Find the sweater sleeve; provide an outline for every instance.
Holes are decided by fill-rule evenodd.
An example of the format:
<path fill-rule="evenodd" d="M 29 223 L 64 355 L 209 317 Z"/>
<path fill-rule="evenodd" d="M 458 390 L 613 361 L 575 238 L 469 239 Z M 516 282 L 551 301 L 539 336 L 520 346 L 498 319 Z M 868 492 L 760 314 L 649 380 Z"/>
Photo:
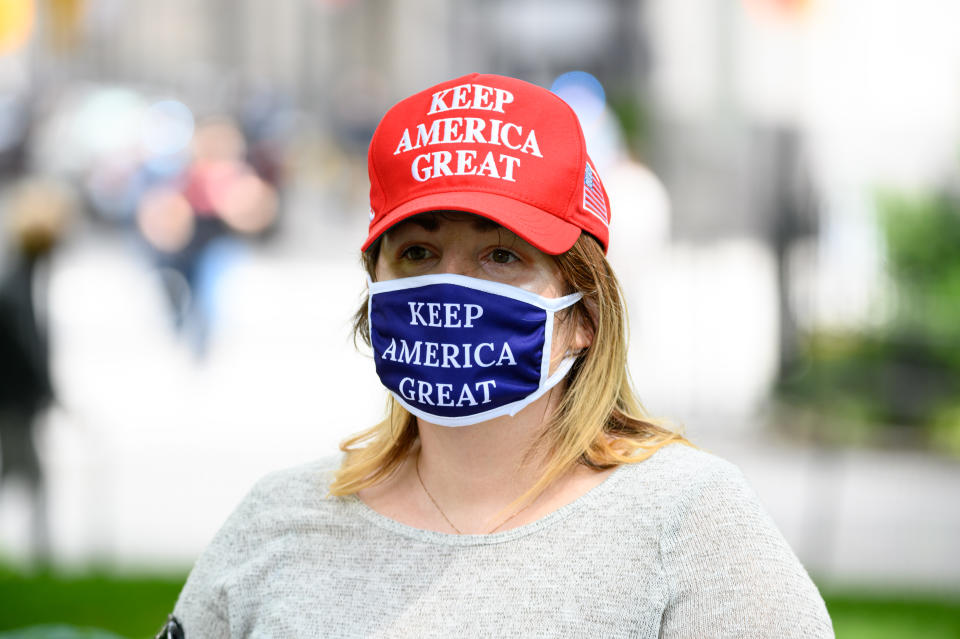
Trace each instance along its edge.
<path fill-rule="evenodd" d="M 678 501 L 675 516 L 667 522 L 661 544 L 661 556 L 671 592 L 662 620 L 660 638 L 698 637 L 815 638 L 834 637 L 832 625 L 823 600 L 807 573 L 761 505 L 758 498 L 737 467 L 718 459 L 711 471 L 703 474 Z"/>
<path fill-rule="evenodd" d="M 177 600 L 173 614 L 182 626 L 185 639 L 224 639 L 231 636 L 229 617 L 229 585 L 238 565 L 242 563 L 251 545 L 255 545 L 257 536 L 255 522 L 263 506 L 264 485 L 269 481 L 269 476 L 257 483 L 228 518 L 195 563 Z"/>
<path fill-rule="evenodd" d="M 275 595 L 275 584 L 265 581 L 275 558 L 269 548 L 286 548 L 285 540 L 303 535 L 303 529 L 294 525 L 292 513 L 307 512 L 314 523 L 328 501 L 325 497 L 334 469 L 339 466 L 341 457 L 337 455 L 299 466 L 270 473 L 258 481 L 228 518 L 196 562 L 181 592 L 174 609 L 174 615 L 181 624 L 185 639 L 222 639 L 235 636 L 256 636 L 253 626 L 262 613 L 260 606 L 266 599 Z M 286 584 L 295 589 L 299 584 Z"/>
<path fill-rule="evenodd" d="M 209 638 L 214 639 L 227 639 L 230 635 L 229 625 L 227 617 L 227 602 L 225 590 L 221 581 L 222 573 L 218 564 L 219 557 L 208 548 L 196 563 L 187 580 L 175 606 L 173 615 L 181 625 L 185 639 Z"/>

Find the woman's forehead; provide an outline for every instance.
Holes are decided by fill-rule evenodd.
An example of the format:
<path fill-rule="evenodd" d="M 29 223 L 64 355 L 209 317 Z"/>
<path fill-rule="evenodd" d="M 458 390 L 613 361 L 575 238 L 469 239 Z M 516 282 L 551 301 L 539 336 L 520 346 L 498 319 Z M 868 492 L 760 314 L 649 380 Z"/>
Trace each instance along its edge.
<path fill-rule="evenodd" d="M 387 231 L 387 235 L 412 227 L 420 228 L 430 231 L 435 231 L 442 225 L 449 222 L 458 223 L 468 223 L 474 231 L 485 232 L 498 230 L 514 236 L 512 232 L 499 224 L 479 215 L 458 211 L 431 211 L 429 212 L 421 213 L 396 224 Z"/>

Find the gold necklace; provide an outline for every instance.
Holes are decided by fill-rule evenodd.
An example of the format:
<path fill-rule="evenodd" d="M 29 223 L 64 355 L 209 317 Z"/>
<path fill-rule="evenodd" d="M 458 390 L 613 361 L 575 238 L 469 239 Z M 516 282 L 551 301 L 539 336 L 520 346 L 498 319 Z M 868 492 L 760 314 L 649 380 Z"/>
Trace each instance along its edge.
<path fill-rule="evenodd" d="M 421 487 L 428 498 L 442 517 L 453 530 L 459 535 L 464 534 L 448 517 L 424 484 L 419 468 L 420 456 L 420 451 L 418 451 L 415 466 L 416 474 Z M 519 509 L 484 534 L 491 534 L 500 528 L 522 512 L 532 504 L 532 502 Z"/>

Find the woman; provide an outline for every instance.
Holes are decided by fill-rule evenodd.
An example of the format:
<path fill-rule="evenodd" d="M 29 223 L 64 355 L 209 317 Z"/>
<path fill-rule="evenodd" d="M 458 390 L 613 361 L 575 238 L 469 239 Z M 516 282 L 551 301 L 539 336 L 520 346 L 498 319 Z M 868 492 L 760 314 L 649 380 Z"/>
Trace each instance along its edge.
<path fill-rule="evenodd" d="M 386 420 L 345 442 L 342 457 L 271 475 L 255 487 L 198 560 L 174 612 L 187 637 L 529 636 L 562 637 L 825 637 L 833 634 L 821 596 L 735 467 L 689 445 L 684 438 L 646 418 L 627 381 L 625 321 L 618 284 L 605 259 L 609 214 L 606 194 L 586 150 L 573 110 L 548 91 L 508 77 L 471 75 L 438 85 L 395 105 L 382 120 L 370 145 L 371 224 L 362 254 L 369 278 L 368 301 L 357 315 L 356 332 L 372 346 L 377 373 L 392 395 Z"/>

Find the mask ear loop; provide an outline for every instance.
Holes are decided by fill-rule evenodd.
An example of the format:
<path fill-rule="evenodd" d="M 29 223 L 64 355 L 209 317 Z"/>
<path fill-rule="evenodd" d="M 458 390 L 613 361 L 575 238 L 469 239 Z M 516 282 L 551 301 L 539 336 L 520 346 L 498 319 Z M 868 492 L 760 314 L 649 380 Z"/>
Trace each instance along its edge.
<path fill-rule="evenodd" d="M 554 373 L 547 378 L 536 392 L 529 396 L 521 403 L 510 410 L 507 414 L 514 417 L 518 412 L 550 390 L 568 375 L 576 360 L 576 357 L 565 357 L 560 363 Z"/>
<path fill-rule="evenodd" d="M 582 293 L 577 292 L 560 298 L 567 302 L 557 311 L 570 309 L 575 303 L 582 301 L 583 297 Z M 567 349 L 564 353 L 564 359 L 577 359 L 585 353 L 589 347 L 585 347 L 577 350 Z"/>

